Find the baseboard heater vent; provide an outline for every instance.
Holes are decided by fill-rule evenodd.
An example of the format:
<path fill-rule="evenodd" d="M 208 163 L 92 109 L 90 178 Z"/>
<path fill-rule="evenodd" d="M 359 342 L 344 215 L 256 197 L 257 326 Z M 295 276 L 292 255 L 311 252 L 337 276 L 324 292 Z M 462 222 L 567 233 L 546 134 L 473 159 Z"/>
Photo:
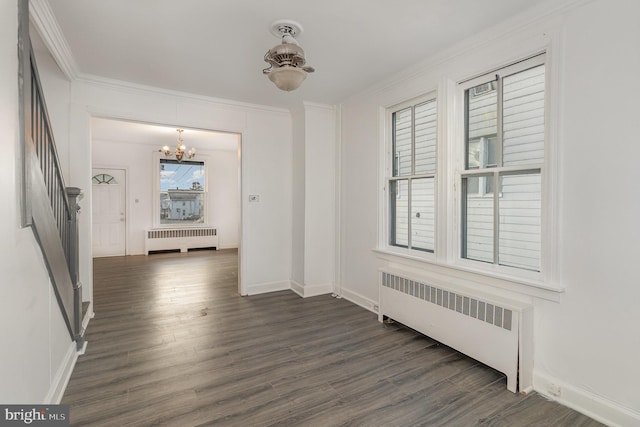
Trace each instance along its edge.
<path fill-rule="evenodd" d="M 381 271 L 380 282 L 380 320 L 385 316 L 398 321 L 502 372 L 507 376 L 507 387 L 511 392 L 531 390 L 532 385 L 532 309 L 529 305 L 516 301 L 479 295 L 453 288 L 444 284 L 432 283 L 393 272 Z"/>
<path fill-rule="evenodd" d="M 188 249 L 205 248 L 218 248 L 218 242 L 217 229 L 210 227 L 201 227 L 197 228 L 154 229 L 145 231 L 145 255 L 152 251 L 178 249 L 182 252 L 186 252 Z"/>
<path fill-rule="evenodd" d="M 492 304 L 488 302 L 433 286 L 393 275 L 388 273 L 383 273 L 383 285 L 409 295 L 431 303 L 479 320 L 511 331 L 513 314 L 512 310 Z"/>

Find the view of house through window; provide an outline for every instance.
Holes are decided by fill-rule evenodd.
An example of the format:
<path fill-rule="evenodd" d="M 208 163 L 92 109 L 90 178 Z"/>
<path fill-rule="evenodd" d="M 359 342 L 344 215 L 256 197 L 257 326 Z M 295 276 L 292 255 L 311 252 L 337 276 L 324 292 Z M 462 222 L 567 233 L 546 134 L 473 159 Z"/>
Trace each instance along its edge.
<path fill-rule="evenodd" d="M 179 161 L 167 159 L 160 159 L 159 167 L 160 181 L 160 224 L 181 224 L 185 225 L 205 223 L 205 162 L 191 161 Z"/>
<path fill-rule="evenodd" d="M 454 233 L 460 236 L 458 258 L 483 263 L 540 272 L 542 256 L 543 171 L 545 162 L 545 54 L 540 54 L 458 84 L 464 102 L 459 124 L 464 136 L 462 150 L 454 150 L 449 158 L 456 165 L 454 186 L 439 190 L 436 184 L 437 138 L 437 105 L 435 97 L 423 97 L 389 108 L 390 139 L 387 154 L 387 212 L 386 243 L 389 249 L 435 252 L 436 231 L 443 234 Z M 438 224 L 436 220 L 436 204 L 452 199 L 462 208 L 455 213 L 457 220 Z"/>
<path fill-rule="evenodd" d="M 436 133 L 437 127 L 435 98 L 398 108 L 391 116 L 393 130 L 392 139 L 393 160 L 392 175 L 389 179 L 389 230 L 389 245 L 424 251 L 433 252 L 435 247 L 435 184 L 436 162 Z"/>
<path fill-rule="evenodd" d="M 487 80 L 465 90 L 465 169 L 462 173 L 462 231 L 461 254 L 462 258 L 536 271 L 540 271 L 541 245 L 541 212 L 542 190 L 541 170 L 544 161 L 545 117 L 545 69 L 542 56 L 487 74 Z"/>

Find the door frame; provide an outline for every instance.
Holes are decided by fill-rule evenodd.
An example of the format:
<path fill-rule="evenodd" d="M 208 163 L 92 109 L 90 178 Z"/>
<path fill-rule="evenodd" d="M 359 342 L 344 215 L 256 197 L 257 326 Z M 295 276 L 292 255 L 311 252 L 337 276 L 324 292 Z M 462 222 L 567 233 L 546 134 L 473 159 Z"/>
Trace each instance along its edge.
<path fill-rule="evenodd" d="M 115 165 L 95 164 L 91 163 L 91 175 L 93 178 L 95 169 L 104 170 L 120 170 L 124 171 L 125 179 L 124 192 L 125 190 L 125 201 L 124 205 L 125 215 L 125 256 L 130 255 L 129 235 L 130 229 L 129 212 L 131 211 L 130 207 L 129 190 L 129 166 Z M 91 199 L 93 202 L 93 183 L 91 186 Z M 93 213 L 92 211 L 91 224 L 93 228 Z M 92 249 L 92 259 L 93 257 L 93 247 Z"/>
<path fill-rule="evenodd" d="M 245 257 L 245 228 L 247 212 L 247 207 L 245 203 L 245 181 L 246 161 L 243 151 L 245 126 L 226 128 L 222 126 L 218 127 L 200 126 L 196 125 L 192 126 L 179 121 L 174 122 L 162 120 L 158 121 L 130 113 L 119 114 L 112 111 L 107 112 L 87 107 L 88 133 L 91 148 L 94 140 L 90 130 L 92 118 L 99 118 L 154 125 L 165 127 L 197 129 L 205 131 L 218 132 L 233 134 L 237 136 L 238 175 L 238 187 L 240 216 L 239 220 L 238 253 L 237 267 L 238 271 L 238 293 L 242 296 L 248 295 L 247 286 L 243 272 L 244 268 L 243 261 Z M 125 169 L 127 174 L 126 185 L 126 198 L 130 194 L 128 174 L 130 168 L 123 166 L 116 166 L 100 163 L 94 164 L 92 159 L 89 168 L 98 168 L 102 167 L 116 169 Z M 131 255 L 129 251 L 129 220 L 126 224 L 126 255 Z M 131 201 L 127 199 L 126 208 L 126 216 L 131 211 L 129 205 Z M 90 272 L 93 276 L 93 260 L 91 256 L 90 261 L 91 265 Z M 93 283 L 91 277 L 91 284 L 93 293 Z M 92 217 L 90 223 L 92 227 Z"/>

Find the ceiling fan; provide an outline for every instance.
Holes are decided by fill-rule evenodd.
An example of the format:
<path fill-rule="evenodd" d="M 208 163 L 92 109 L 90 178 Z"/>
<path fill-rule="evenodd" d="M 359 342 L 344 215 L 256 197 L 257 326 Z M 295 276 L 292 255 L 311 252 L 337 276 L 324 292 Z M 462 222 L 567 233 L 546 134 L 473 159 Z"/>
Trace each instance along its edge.
<path fill-rule="evenodd" d="M 295 21 L 285 20 L 277 20 L 271 26 L 271 33 L 277 37 L 281 38 L 281 43 L 268 50 L 264 57 L 264 61 L 268 63 L 269 67 L 262 70 L 278 88 L 285 91 L 291 91 L 297 89 L 306 78 L 307 74 L 315 71 L 314 67 L 307 66 L 304 51 L 295 38 L 297 35 L 301 34 L 303 30 L 301 25 Z"/>

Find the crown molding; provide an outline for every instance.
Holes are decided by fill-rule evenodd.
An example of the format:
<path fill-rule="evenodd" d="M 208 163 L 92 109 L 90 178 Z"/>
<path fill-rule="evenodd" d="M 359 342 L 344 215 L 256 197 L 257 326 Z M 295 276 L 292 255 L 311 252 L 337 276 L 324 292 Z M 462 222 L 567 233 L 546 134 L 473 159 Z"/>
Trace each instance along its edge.
<path fill-rule="evenodd" d="M 45 45 L 58 65 L 69 81 L 75 80 L 79 74 L 78 68 L 69 46 L 52 11 L 48 0 L 29 0 L 30 20 L 40 35 Z"/>
<path fill-rule="evenodd" d="M 273 113 L 290 115 L 289 109 L 259 104 L 254 104 L 222 98 L 218 98 L 163 88 L 103 77 L 91 74 L 79 73 L 75 79 L 75 83 L 83 83 L 88 85 L 101 86 L 114 90 L 118 90 L 130 93 L 139 93 L 153 94 L 177 98 L 185 102 L 199 102 L 207 104 L 213 104 L 222 107 Z"/>
<path fill-rule="evenodd" d="M 33 26 L 39 33 L 45 45 L 60 68 L 69 81 L 108 87 L 133 92 L 141 92 L 152 93 L 180 98 L 186 101 L 211 103 L 227 107 L 254 110 L 265 112 L 290 114 L 288 109 L 264 105 L 254 104 L 200 95 L 118 80 L 80 72 L 69 45 L 54 15 L 48 0 L 29 0 L 30 6 L 30 20 Z"/>

